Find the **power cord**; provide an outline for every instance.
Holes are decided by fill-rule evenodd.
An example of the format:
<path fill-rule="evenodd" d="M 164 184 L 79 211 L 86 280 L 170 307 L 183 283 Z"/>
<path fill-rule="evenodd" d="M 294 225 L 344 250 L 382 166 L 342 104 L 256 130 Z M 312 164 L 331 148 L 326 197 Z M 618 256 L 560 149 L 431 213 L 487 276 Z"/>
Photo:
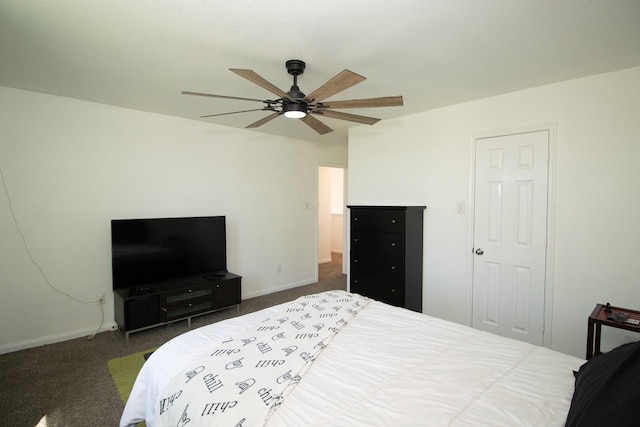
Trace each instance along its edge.
<path fill-rule="evenodd" d="M 13 206 L 2 168 L 0 168 L 0 178 L 2 182 L 5 195 L 7 200 L 10 213 L 25 250 L 32 264 L 35 265 L 46 283 L 53 291 L 81 304 L 95 304 L 95 301 L 83 301 L 63 291 L 59 290 L 52 284 L 42 268 L 36 260 L 29 248 L 25 237 L 19 225 Z M 93 339 L 100 330 L 104 322 L 104 304 L 99 304 L 101 308 L 101 321 L 97 331 L 87 339 Z"/>
<path fill-rule="evenodd" d="M 99 325 L 95 333 L 87 338 L 89 340 L 93 339 L 100 331 L 101 327 L 102 328 L 104 321 L 104 304 L 100 303 L 102 304 L 99 304 L 101 309 L 101 320 Z"/>

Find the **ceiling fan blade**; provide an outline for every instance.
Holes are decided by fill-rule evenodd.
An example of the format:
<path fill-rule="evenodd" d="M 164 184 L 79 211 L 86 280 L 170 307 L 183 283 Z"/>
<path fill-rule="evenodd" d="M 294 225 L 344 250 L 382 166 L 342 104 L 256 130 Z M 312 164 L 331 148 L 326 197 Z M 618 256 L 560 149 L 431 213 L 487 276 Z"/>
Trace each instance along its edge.
<path fill-rule="evenodd" d="M 306 116 L 300 119 L 302 121 L 314 130 L 321 135 L 334 131 L 319 120 L 309 114 L 306 115 Z"/>
<path fill-rule="evenodd" d="M 243 100 L 250 101 L 265 102 L 264 100 L 249 98 L 237 97 L 231 96 L 219 95 L 203 93 L 186 91 L 182 91 L 181 94 L 186 95 L 190 95 L 208 97 L 221 98 L 226 99 Z"/>
<path fill-rule="evenodd" d="M 280 115 L 282 113 L 278 112 L 276 112 L 251 124 L 245 127 L 246 128 L 253 128 L 261 126 L 266 123 L 274 119 Z"/>
<path fill-rule="evenodd" d="M 403 106 L 403 100 L 402 96 L 389 96 L 387 97 L 380 97 L 376 98 L 360 99 L 337 101 L 327 101 L 326 103 L 322 103 L 322 107 L 335 109 L 346 108 L 361 108 L 378 107 Z"/>
<path fill-rule="evenodd" d="M 313 102 L 318 102 L 349 88 L 367 79 L 366 78 L 351 71 L 345 69 L 307 96 L 306 98 Z"/>
<path fill-rule="evenodd" d="M 256 73 L 252 70 L 244 69 L 236 69 L 230 68 L 229 70 L 259 86 L 282 98 L 288 99 L 292 101 L 296 101 L 292 97 Z"/>
<path fill-rule="evenodd" d="M 259 109 L 255 109 L 245 110 L 230 112 L 216 114 L 206 115 L 200 116 L 200 118 L 204 118 L 211 117 L 227 115 L 241 113 L 257 111 L 273 111 L 266 108 L 261 108 Z"/>
<path fill-rule="evenodd" d="M 340 112 L 324 109 L 314 111 L 314 114 L 322 115 L 323 116 L 338 119 L 350 121 L 365 124 L 372 125 L 381 120 L 376 118 L 353 114 Z"/>

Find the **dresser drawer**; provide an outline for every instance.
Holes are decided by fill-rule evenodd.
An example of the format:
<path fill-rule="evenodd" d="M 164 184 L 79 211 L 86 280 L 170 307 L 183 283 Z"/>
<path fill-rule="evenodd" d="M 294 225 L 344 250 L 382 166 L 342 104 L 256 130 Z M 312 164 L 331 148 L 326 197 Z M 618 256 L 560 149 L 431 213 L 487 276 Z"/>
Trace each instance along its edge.
<path fill-rule="evenodd" d="M 397 306 L 404 306 L 405 302 L 404 283 L 405 282 L 366 274 L 356 274 L 351 274 L 350 292 L 361 294 L 382 302 Z"/>
<path fill-rule="evenodd" d="M 352 252 L 351 257 L 351 273 L 356 273 L 376 275 L 396 280 L 404 280 L 404 262 L 402 258 L 388 257 L 381 257 L 366 253 L 356 254 Z"/>
<path fill-rule="evenodd" d="M 386 257 L 403 257 L 404 253 L 404 244 L 405 242 L 403 234 L 389 233 L 383 233 L 358 230 L 351 233 L 351 252 L 355 254 L 368 253 Z"/>
<path fill-rule="evenodd" d="M 405 229 L 405 211 L 401 210 L 394 210 L 390 209 L 386 210 L 353 209 L 351 213 L 351 230 L 364 230 L 384 232 L 395 233 L 404 233 Z"/>

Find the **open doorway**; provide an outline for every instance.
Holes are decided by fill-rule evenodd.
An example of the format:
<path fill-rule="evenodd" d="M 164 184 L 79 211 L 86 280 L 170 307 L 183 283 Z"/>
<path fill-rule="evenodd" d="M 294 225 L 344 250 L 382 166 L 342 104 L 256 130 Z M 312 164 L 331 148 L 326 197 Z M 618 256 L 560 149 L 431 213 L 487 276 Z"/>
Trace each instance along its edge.
<path fill-rule="evenodd" d="M 344 262 L 345 250 L 344 236 L 345 218 L 345 183 L 345 169 L 341 167 L 318 166 L 318 213 L 317 236 L 318 246 L 317 250 L 318 256 L 318 277 L 321 281 L 324 275 L 345 274 L 346 263 Z"/>

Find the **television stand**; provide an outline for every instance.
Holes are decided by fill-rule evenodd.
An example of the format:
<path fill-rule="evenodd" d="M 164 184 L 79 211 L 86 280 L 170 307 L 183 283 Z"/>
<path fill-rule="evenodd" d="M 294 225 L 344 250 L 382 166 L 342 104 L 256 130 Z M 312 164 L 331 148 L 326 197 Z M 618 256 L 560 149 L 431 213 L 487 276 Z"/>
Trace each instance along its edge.
<path fill-rule="evenodd" d="M 147 287 L 137 287 L 131 288 L 129 294 L 132 296 L 136 296 L 145 295 L 149 294 L 153 292 L 153 288 L 149 286 L 145 286 Z"/>
<path fill-rule="evenodd" d="M 191 318 L 235 306 L 238 312 L 241 301 L 241 276 L 231 273 L 227 273 L 214 280 L 204 276 L 191 278 L 134 289 L 114 290 L 115 320 L 119 327 L 125 334 L 125 339 L 128 343 L 130 334 L 136 332 L 186 319 L 189 327 L 191 326 Z"/>

